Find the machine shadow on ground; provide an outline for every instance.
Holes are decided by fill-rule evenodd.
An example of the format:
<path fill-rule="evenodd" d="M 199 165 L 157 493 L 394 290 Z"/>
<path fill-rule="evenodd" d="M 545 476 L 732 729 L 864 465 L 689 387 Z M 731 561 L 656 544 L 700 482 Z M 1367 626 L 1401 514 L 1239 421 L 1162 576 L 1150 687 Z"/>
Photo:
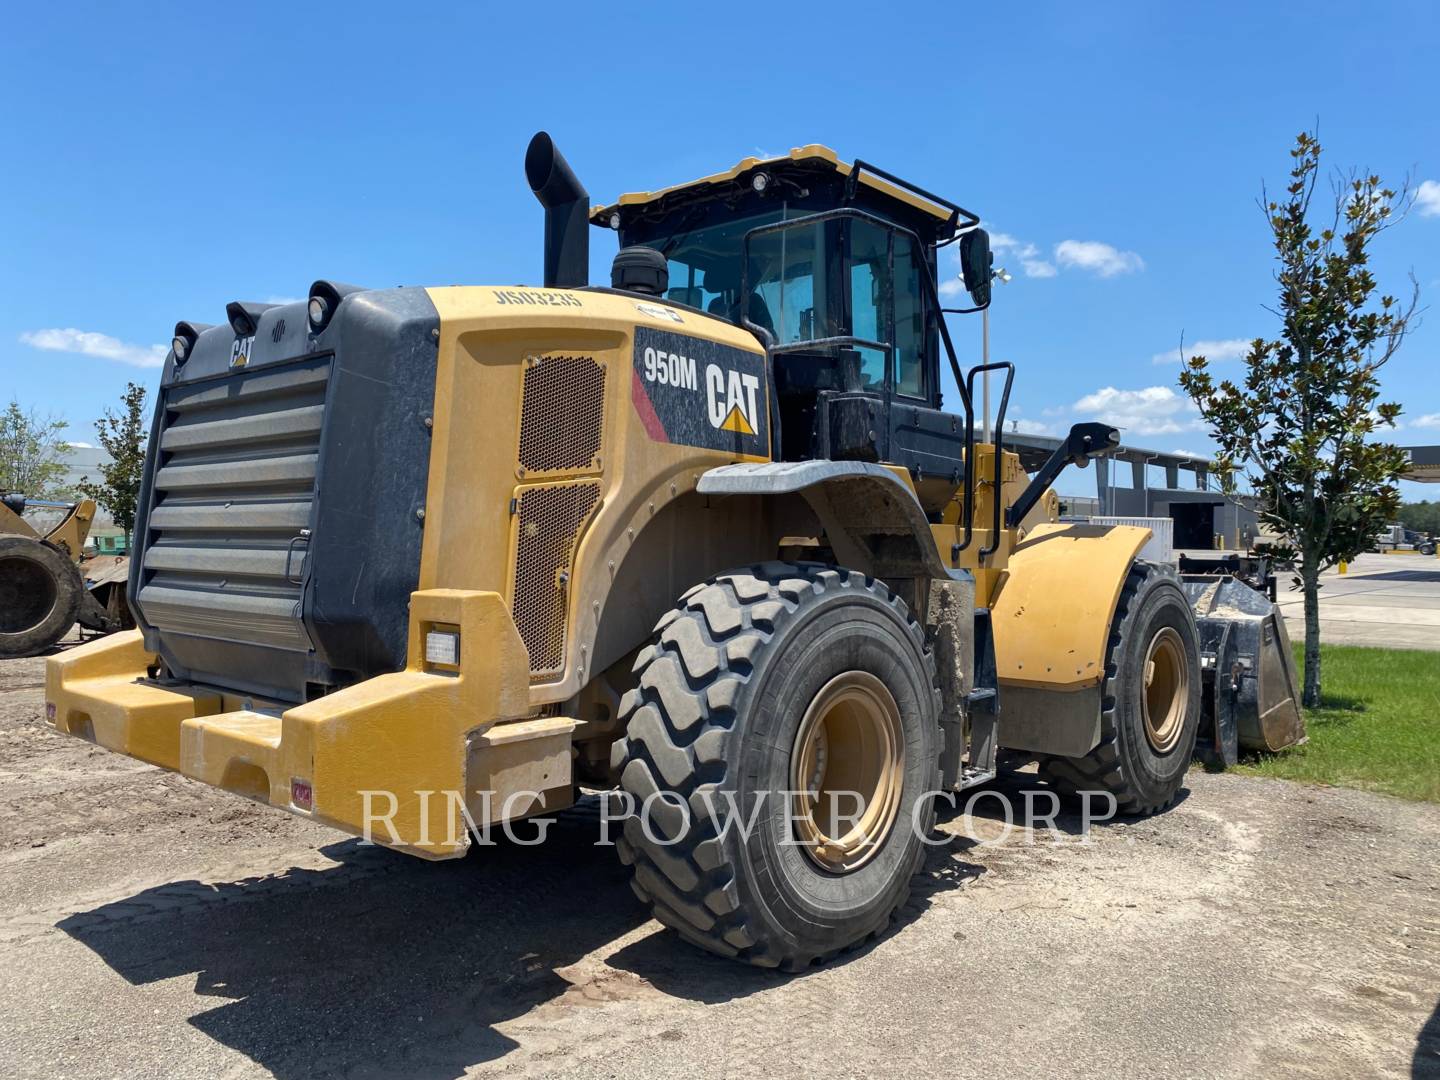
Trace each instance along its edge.
<path fill-rule="evenodd" d="M 1414 1053 L 1412 1067 L 1412 1080 L 1440 1080 L 1440 999 L 1437 999 L 1435 1010 L 1417 1035 L 1417 1043 Z"/>
<path fill-rule="evenodd" d="M 649 917 L 630 890 L 613 848 L 594 846 L 598 827 L 593 807 L 561 814 L 543 844 L 526 848 L 503 839 L 460 860 L 432 864 L 348 839 L 323 850 L 340 865 L 317 870 L 292 869 L 269 876 L 224 883 L 175 882 L 69 917 L 57 925 L 135 986 L 195 973 L 195 994 L 224 1000 L 188 1019 L 196 1028 L 283 1078 L 341 1074 L 456 1078 L 476 1064 L 502 1057 L 516 1045 L 493 1027 L 563 994 L 571 985 L 555 971 L 634 929 Z"/>
<path fill-rule="evenodd" d="M 1023 845 L 1044 843 L 1050 829 L 1065 837 L 1079 838 L 1087 831 L 1138 820 L 1132 817 L 1104 817 L 1108 802 L 1103 797 L 1095 796 L 1088 824 L 1077 801 L 1056 795 L 1058 806 L 1052 821 L 1047 821 L 1056 805 L 1051 788 L 1032 771 L 1002 769 L 996 778 L 985 784 L 956 794 L 953 808 L 942 800 L 939 805 L 938 825 L 953 832 L 964 832 L 966 809 L 975 821 L 991 823 L 982 836 L 970 836 L 970 842 L 993 839 L 1009 820 L 1013 827 L 1012 841 Z M 1183 781 L 1166 813 L 1184 803 L 1192 793 Z M 1033 835 L 1026 835 L 1032 826 L 1027 817 L 1032 806 L 1034 817 Z"/>
<path fill-rule="evenodd" d="M 194 973 L 196 995 L 223 1000 L 187 1022 L 285 1079 L 329 1075 L 401 1075 L 447 1080 L 480 1063 L 502 1058 L 518 1044 L 494 1028 L 572 990 L 561 970 L 643 925 L 650 916 L 634 896 L 613 848 L 599 845 L 598 801 L 591 797 L 558 817 L 544 844 L 526 847 L 503 840 L 454 862 L 430 863 L 348 840 L 323 849 L 339 865 L 316 870 L 294 868 L 271 876 L 217 883 L 180 880 L 63 919 L 57 927 L 90 949 L 131 985 L 144 986 Z M 610 966 L 643 979 L 661 993 L 696 1002 L 718 1002 L 747 995 L 796 978 L 706 955 L 656 924 L 656 931 L 604 958 Z M 960 858 L 969 842 L 937 835 L 909 901 L 889 933 L 901 932 L 943 891 L 956 887 L 984 871 Z M 864 947 L 831 962 L 842 965 L 865 953 Z"/>
<path fill-rule="evenodd" d="M 1032 772 L 1003 771 L 989 783 L 955 795 L 953 807 L 946 798 L 938 801 L 936 829 L 931 832 L 924 865 L 912 884 L 911 895 L 885 934 L 832 961 L 830 966 L 855 959 L 907 927 L 924 913 L 938 894 L 960 887 L 986 874 L 987 867 L 976 860 L 976 849 L 989 840 L 1020 847 L 1050 843 L 1050 824 L 1038 823 L 1033 836 L 1024 819 L 1027 792 L 1040 817 L 1051 811 L 1050 789 Z M 799 977 L 759 971 L 688 948 L 668 932 L 651 935 L 606 957 L 609 966 L 634 973 L 669 995 L 712 1005 Z M 1073 802 L 1062 800 L 1051 824 L 1066 843 L 1076 842 L 1086 831 L 1086 823 Z M 1012 807 L 1010 838 L 1000 840 L 1006 820 L 1005 806 Z M 1089 822 L 1090 829 L 1102 829 L 1115 822 L 1097 819 Z M 1174 806 L 1190 797 L 1189 787 L 1180 788 Z M 1097 813 L 1104 810 L 1104 802 L 1098 802 Z"/>

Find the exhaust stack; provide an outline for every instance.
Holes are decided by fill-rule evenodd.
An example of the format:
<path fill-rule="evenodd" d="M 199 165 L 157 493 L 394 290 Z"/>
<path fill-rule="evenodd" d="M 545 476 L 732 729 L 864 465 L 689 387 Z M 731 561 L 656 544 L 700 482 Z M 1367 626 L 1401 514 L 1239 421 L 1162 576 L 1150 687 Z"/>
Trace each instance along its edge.
<path fill-rule="evenodd" d="M 525 163 L 527 180 L 538 200 L 545 209 L 544 282 L 545 287 L 564 288 L 582 287 L 588 284 L 588 193 L 578 180 L 548 133 L 541 131 L 534 135 L 527 149 Z"/>

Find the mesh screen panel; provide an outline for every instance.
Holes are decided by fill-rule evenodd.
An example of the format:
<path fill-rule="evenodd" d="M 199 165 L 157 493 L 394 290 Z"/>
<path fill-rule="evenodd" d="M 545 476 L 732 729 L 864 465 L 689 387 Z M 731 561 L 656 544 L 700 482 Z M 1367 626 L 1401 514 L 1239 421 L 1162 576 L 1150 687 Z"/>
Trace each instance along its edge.
<path fill-rule="evenodd" d="M 555 672 L 563 666 L 569 577 L 577 538 L 598 502 L 600 487 L 598 482 L 526 489 L 519 497 L 516 510 L 518 525 L 512 615 L 529 654 L 531 673 Z"/>
<path fill-rule="evenodd" d="M 589 356 L 547 356 L 532 359 L 524 371 L 518 462 L 525 473 L 588 470 L 600 453 L 603 425 L 605 368 Z"/>

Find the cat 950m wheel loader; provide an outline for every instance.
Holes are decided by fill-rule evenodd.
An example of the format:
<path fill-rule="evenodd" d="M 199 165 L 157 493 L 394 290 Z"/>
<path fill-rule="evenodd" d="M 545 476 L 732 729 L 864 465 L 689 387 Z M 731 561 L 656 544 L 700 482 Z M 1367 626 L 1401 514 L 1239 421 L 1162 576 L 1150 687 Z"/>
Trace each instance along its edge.
<path fill-rule="evenodd" d="M 974 214 L 886 172 L 816 145 L 596 209 L 544 132 L 526 152 L 526 177 L 545 210 L 544 287 L 363 288 L 319 280 L 303 304 L 230 303 L 222 324 L 178 323 L 155 410 L 128 593 L 139 628 L 49 660 L 46 701 L 56 728 L 288 811 L 429 859 L 463 855 L 469 821 L 481 827 L 565 808 L 583 784 L 634 810 L 617 845 L 638 893 L 661 920 L 701 947 L 758 964 L 800 968 L 880 930 L 905 898 L 941 793 L 990 780 L 1000 752 L 1035 760 L 1061 790 L 1109 792 L 1124 813 L 1151 814 L 1174 800 L 1202 727 L 1274 744 L 1299 735 L 1284 627 L 1264 600 L 1239 605 L 1226 582 L 1184 582 L 1171 567 L 1136 561 L 1148 529 L 1059 523 L 1050 486 L 1061 469 L 1114 449 L 1114 429 L 1080 423 L 1033 480 L 1004 446 L 976 441 L 972 390 L 979 370 L 959 368 L 936 283 L 937 251 L 958 242 L 973 311 L 989 304 L 991 256 Z M 587 284 L 590 227 L 619 233 L 610 287 Z M 959 411 L 941 409 L 942 363 L 956 379 Z"/>

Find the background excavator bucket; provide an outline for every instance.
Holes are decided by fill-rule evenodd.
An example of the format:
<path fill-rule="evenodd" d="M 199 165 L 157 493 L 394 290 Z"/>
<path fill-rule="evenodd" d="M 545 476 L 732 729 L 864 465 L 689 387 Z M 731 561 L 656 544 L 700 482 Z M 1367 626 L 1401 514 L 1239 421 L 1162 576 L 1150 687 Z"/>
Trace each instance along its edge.
<path fill-rule="evenodd" d="M 1204 685 L 1205 716 L 1202 720 L 1200 755 L 1217 764 L 1235 764 L 1240 749 L 1273 752 L 1303 742 L 1306 736 L 1296 669 L 1286 627 L 1277 607 L 1265 595 L 1233 577 L 1191 577 L 1182 580 L 1199 628 Z"/>

